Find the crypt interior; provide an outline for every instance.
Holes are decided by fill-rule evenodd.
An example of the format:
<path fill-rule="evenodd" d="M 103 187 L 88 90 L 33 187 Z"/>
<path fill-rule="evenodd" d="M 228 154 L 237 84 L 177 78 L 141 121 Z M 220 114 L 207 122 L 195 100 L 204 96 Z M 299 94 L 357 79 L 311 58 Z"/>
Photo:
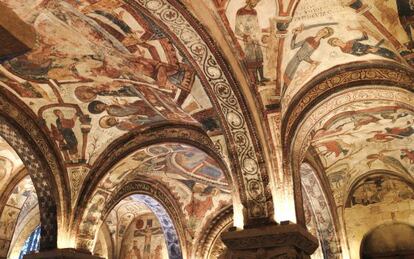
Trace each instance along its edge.
<path fill-rule="evenodd" d="M 383 258 L 414 258 L 414 0 L 0 0 L 0 259 L 76 258 L 95 259 L 220 259 L 321 258 L 332 259 Z"/>

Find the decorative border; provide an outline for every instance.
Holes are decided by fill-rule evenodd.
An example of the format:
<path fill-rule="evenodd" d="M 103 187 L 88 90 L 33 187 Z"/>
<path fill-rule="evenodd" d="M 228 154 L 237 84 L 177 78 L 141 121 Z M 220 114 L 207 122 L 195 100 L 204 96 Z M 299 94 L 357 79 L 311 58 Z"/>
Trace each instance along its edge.
<path fill-rule="evenodd" d="M 296 95 L 287 109 L 282 120 L 282 137 L 285 141 L 285 150 L 287 151 L 291 144 L 288 142 L 292 140 L 299 123 L 306 113 L 322 101 L 327 99 L 330 95 L 343 89 L 347 89 L 353 87 L 372 85 L 392 85 L 412 91 L 414 90 L 414 71 L 404 66 L 395 64 L 395 63 L 386 61 L 371 63 L 373 62 L 354 62 L 334 67 L 322 73 L 317 76 L 304 86 L 302 90 Z"/>
<path fill-rule="evenodd" d="M 157 181 L 141 176 L 140 179 L 136 179 L 131 181 L 125 181 L 119 185 L 119 186 L 113 193 L 106 202 L 101 214 L 100 221 L 102 223 L 113 208 L 123 199 L 129 196 L 136 194 L 146 195 L 157 201 L 167 212 L 169 216 L 175 232 L 178 236 L 176 239 L 176 245 L 166 245 L 169 249 L 170 258 L 176 258 L 174 259 L 182 258 L 182 254 L 186 254 L 187 249 L 186 248 L 185 228 L 182 220 L 184 217 L 181 212 L 180 207 L 172 197 L 174 197 L 165 186 Z M 93 240 L 86 239 L 78 237 L 76 242 L 77 248 L 90 250 Z M 81 231 L 82 221 L 78 221 L 77 224 L 77 232 Z M 180 253 L 177 253 L 177 245 L 179 249 Z M 168 233 L 171 234 L 171 227 Z M 158 216 L 155 211 L 153 212 Z M 97 235 L 98 231 L 94 234 Z"/>
<path fill-rule="evenodd" d="M 247 221 L 268 218 L 271 214 L 267 202 L 271 197 L 265 191 L 268 184 L 268 176 L 260 154 L 255 151 L 260 150 L 251 122 L 240 91 L 236 86 L 230 74 L 227 67 L 211 39 L 199 23 L 179 2 L 171 0 L 126 0 L 134 9 L 151 17 L 159 26 L 165 30 L 181 50 L 185 54 L 196 69 L 216 109 L 221 112 L 220 116 L 225 130 L 225 136 L 234 157 L 229 158 L 239 163 L 235 163 L 237 179 L 241 189 L 240 193 L 242 202 L 247 211 Z"/>
<path fill-rule="evenodd" d="M 87 206 L 84 202 L 90 200 L 97 186 L 102 179 L 109 171 L 113 167 L 121 160 L 136 151 L 152 145 L 173 142 L 187 144 L 196 147 L 204 152 L 215 160 L 225 175 L 229 182 L 229 188 L 238 187 L 232 185 L 233 179 L 223 159 L 218 155 L 213 142 L 203 130 L 194 126 L 177 124 L 175 125 L 169 124 L 150 128 L 139 132 L 133 132 L 122 137 L 111 143 L 95 162 L 91 170 L 85 180 L 77 200 L 74 221 L 75 222 L 81 218 Z"/>
<path fill-rule="evenodd" d="M 206 224 L 201 232 L 203 234 L 197 241 L 197 247 L 195 253 L 195 258 L 205 258 L 205 259 L 209 258 L 211 251 L 216 240 L 220 238 L 220 234 L 233 224 L 233 206 L 228 206 L 220 211 L 219 213 Z"/>
<path fill-rule="evenodd" d="M 25 125 L 36 137 L 34 141 L 28 133 L 20 133 L 23 131 L 19 126 L 11 125 L 12 118 L 0 116 L 0 134 L 16 152 L 23 162 L 33 182 L 38 197 L 41 222 L 41 229 L 40 250 L 52 249 L 57 247 L 58 221 L 58 209 L 60 204 L 59 197 L 53 172 L 50 168 L 50 162 L 56 162 L 50 160 L 52 155 L 49 153 L 49 157 L 44 158 L 43 154 L 48 154 L 37 149 L 42 147 L 46 152 L 51 152 L 44 144 L 44 140 L 40 138 L 39 132 L 36 132 L 37 129 L 32 127 L 30 119 L 24 118 L 23 113 L 18 112 L 16 108 L 7 103 L 4 98 L 0 94 L 0 111 L 12 116 L 15 115 L 21 122 L 22 118 Z"/>

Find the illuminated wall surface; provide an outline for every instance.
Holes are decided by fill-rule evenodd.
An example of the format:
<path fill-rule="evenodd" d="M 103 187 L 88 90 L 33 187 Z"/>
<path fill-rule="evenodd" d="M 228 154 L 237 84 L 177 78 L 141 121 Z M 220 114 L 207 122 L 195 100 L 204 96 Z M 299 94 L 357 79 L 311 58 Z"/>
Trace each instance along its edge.
<path fill-rule="evenodd" d="M 20 259 L 30 251 L 70 248 L 109 259 L 138 258 L 203 259 L 220 257 L 228 250 L 222 238 L 229 229 L 239 234 L 253 232 L 265 225 L 270 228 L 281 228 L 290 222 L 316 236 L 319 246 L 311 258 L 357 259 L 362 255 L 411 253 L 414 219 L 414 0 L 65 0 L 55 1 L 0 0 L 0 157 L 0 258 Z M 387 239 L 385 233 L 397 233 L 391 229 L 404 231 L 404 247 L 394 244 L 398 238 Z M 238 242 L 227 242 L 230 247 Z"/>

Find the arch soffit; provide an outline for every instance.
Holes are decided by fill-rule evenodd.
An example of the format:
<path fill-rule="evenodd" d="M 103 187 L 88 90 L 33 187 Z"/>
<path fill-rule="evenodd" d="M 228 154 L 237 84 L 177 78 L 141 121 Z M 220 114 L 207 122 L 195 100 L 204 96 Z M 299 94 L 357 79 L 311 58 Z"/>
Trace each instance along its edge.
<path fill-rule="evenodd" d="M 177 43 L 177 47 L 182 50 L 199 73 L 206 90 L 210 97 L 215 96 L 212 101 L 222 121 L 226 139 L 229 148 L 230 160 L 235 161 L 236 172 L 241 188 L 240 194 L 242 202 L 247 210 L 247 220 L 265 218 L 270 217 L 271 209 L 266 201 L 270 198 L 265 190 L 268 184 L 268 177 L 262 155 L 262 148 L 257 136 L 257 129 L 249 116 L 248 108 L 241 93 L 227 66 L 212 40 L 208 34 L 199 23 L 185 8 L 182 4 L 174 0 L 159 0 L 155 1 L 143 0 L 134 1 L 129 0 L 125 1 L 136 9 L 151 17 Z M 174 32 L 170 28 L 174 28 Z"/>
<path fill-rule="evenodd" d="M 0 215 L 1 215 L 6 205 L 7 201 L 15 187 L 27 176 L 28 176 L 28 173 L 26 169 L 25 168 L 21 168 L 6 185 L 6 187 L 4 191 L 0 195 Z"/>
<path fill-rule="evenodd" d="M 100 214 L 98 226 L 102 223 L 114 207 L 121 201 L 127 197 L 136 194 L 146 195 L 154 199 L 164 208 L 171 219 L 178 236 L 181 250 L 183 255 L 187 254 L 187 240 L 186 236 L 185 225 L 182 221 L 184 217 L 181 210 L 180 206 L 172 193 L 164 185 L 157 181 L 146 177 L 140 176 L 140 179 L 125 181 L 119 184 L 118 188 L 115 189 L 108 198 Z M 76 242 L 77 248 L 90 249 L 93 244 L 94 240 L 90 240 L 79 236 L 79 232 L 81 229 L 84 216 L 75 223 L 77 227 L 76 232 L 78 233 Z M 99 228 L 97 228 L 95 232 L 95 238 L 98 233 Z M 87 214 L 89 212 L 85 210 L 83 214 Z"/>
<path fill-rule="evenodd" d="M 4 89 L 0 87 L 0 133 L 2 136 L 16 152 L 23 162 L 32 180 L 39 200 L 39 204 L 42 226 L 41 249 L 56 248 L 57 242 L 58 216 L 59 216 L 62 224 L 64 219 L 62 216 L 69 209 L 68 200 L 62 197 L 67 197 L 68 191 L 64 186 L 69 186 L 64 184 L 67 180 L 61 174 L 66 171 L 62 165 L 54 145 L 50 141 L 42 129 L 40 125 L 36 124 L 35 116 L 31 112 L 27 112 L 26 106 L 15 98 L 11 101 L 11 95 Z"/>
<path fill-rule="evenodd" d="M 298 130 L 301 123 L 303 124 L 304 118 L 309 116 L 310 111 L 326 102 L 335 94 L 342 90 L 349 89 L 358 90 L 359 87 L 364 87 L 372 85 L 377 85 L 392 86 L 396 88 L 404 89 L 412 92 L 414 90 L 413 86 L 414 82 L 414 71 L 402 65 L 386 61 L 381 61 L 381 63 L 377 62 L 353 62 L 346 64 L 336 66 L 326 71 L 321 73 L 308 82 L 298 93 L 294 98 L 284 114 L 281 127 L 281 135 L 284 140 L 284 151 L 286 155 L 293 146 L 293 141 L 289 142 L 294 136 Z"/>
<path fill-rule="evenodd" d="M 224 208 L 215 215 L 203 228 L 202 233 L 204 233 L 197 242 L 199 244 L 194 252 L 196 258 L 208 258 L 208 256 L 211 252 L 212 247 L 219 236 L 224 230 L 233 224 L 233 206 L 229 206 Z"/>
<path fill-rule="evenodd" d="M 295 171 L 299 165 L 304 158 L 309 146 L 311 139 L 311 132 L 315 129 L 315 125 L 319 122 L 328 120 L 331 112 L 339 107 L 352 103 L 371 100 L 381 100 L 393 102 L 399 105 L 413 110 L 414 96 L 411 92 L 392 85 L 373 86 L 360 84 L 358 88 L 352 88 L 339 91 L 328 98 L 322 100 L 309 111 L 303 114 L 303 119 L 299 121 L 294 130 L 290 134 L 291 142 L 285 143 L 284 150 L 285 154 L 289 154 L 293 156 L 292 165 Z M 325 108 L 327 107 L 332 107 L 329 109 Z"/>
<path fill-rule="evenodd" d="M 152 145 L 172 142 L 186 144 L 194 147 L 204 152 L 215 160 L 225 175 L 230 187 L 235 188 L 237 194 L 239 188 L 237 178 L 230 174 L 230 169 L 232 172 L 234 168 L 228 169 L 226 164 L 215 148 L 213 143 L 206 133 L 199 128 L 189 125 L 174 125 L 170 124 L 148 129 L 122 137 L 110 144 L 106 150 L 99 157 L 94 164 L 86 179 L 79 195 L 76 207 L 78 208 L 75 212 L 74 221 L 78 220 L 83 214 L 86 207 L 86 203 L 81 205 L 81 201 L 89 201 L 98 185 L 117 163 L 127 157 L 134 152 Z"/>

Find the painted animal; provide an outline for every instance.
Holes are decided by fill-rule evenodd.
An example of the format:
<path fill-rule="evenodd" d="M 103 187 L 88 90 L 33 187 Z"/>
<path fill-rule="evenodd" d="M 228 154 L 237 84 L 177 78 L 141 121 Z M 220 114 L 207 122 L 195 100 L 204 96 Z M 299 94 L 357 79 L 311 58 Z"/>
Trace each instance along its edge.
<path fill-rule="evenodd" d="M 354 130 L 357 130 L 362 127 L 362 126 L 367 125 L 371 123 L 379 123 L 377 122 L 381 120 L 380 119 L 372 115 L 365 115 L 361 116 L 353 117 L 354 123 Z"/>
<path fill-rule="evenodd" d="M 345 142 L 332 140 L 331 141 L 327 141 L 318 143 L 315 145 L 315 147 L 320 148 L 322 147 L 326 149 L 319 154 L 323 155 L 327 155 L 328 156 L 332 154 L 335 154 L 335 157 L 338 157 L 340 154 L 347 155 L 349 151 L 349 149 L 346 149 L 342 147 L 347 144 Z"/>
<path fill-rule="evenodd" d="M 402 153 L 400 157 L 402 159 L 408 158 L 408 159 L 410 163 L 410 164 L 414 164 L 414 150 L 405 149 L 401 149 Z"/>

